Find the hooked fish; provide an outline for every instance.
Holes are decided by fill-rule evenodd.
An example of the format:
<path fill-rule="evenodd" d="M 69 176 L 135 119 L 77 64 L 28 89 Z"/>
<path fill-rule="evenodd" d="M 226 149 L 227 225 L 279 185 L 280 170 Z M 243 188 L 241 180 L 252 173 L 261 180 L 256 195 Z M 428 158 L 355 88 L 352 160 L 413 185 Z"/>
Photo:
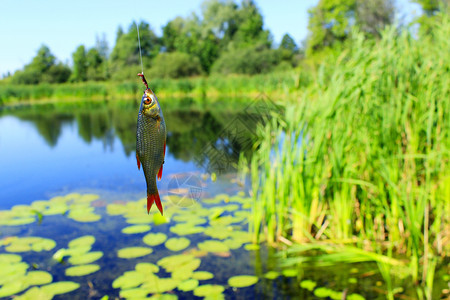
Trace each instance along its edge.
<path fill-rule="evenodd" d="M 147 186 L 147 211 L 149 212 L 154 202 L 162 215 L 163 209 L 157 187 L 156 180 L 156 176 L 161 180 L 165 155 L 166 141 L 166 126 L 161 108 L 157 98 L 153 91 L 149 88 L 146 80 L 143 74 L 138 74 L 142 79 L 146 87 L 145 91 L 142 98 L 138 114 L 137 122 L 136 145 L 136 155 L 138 170 L 142 164 Z"/>

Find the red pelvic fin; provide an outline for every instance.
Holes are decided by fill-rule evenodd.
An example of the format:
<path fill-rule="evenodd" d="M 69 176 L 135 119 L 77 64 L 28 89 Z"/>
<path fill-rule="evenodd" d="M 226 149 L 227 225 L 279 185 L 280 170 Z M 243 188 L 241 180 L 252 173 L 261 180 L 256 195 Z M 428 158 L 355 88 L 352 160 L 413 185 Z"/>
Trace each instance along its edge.
<path fill-rule="evenodd" d="M 164 156 L 165 158 L 166 148 L 166 141 L 164 141 Z"/>
<path fill-rule="evenodd" d="M 136 153 L 136 158 L 137 162 L 138 170 L 140 170 L 140 163 L 141 165 L 139 158 L 137 154 Z"/>
<path fill-rule="evenodd" d="M 163 164 L 162 164 L 157 175 L 158 180 L 161 180 L 162 176 L 163 166 Z"/>
<path fill-rule="evenodd" d="M 154 202 L 161 214 L 162 216 L 163 214 L 163 209 L 162 205 L 158 192 L 155 193 L 157 194 L 147 194 L 147 210 L 149 214 L 149 212 L 153 204 Z"/>

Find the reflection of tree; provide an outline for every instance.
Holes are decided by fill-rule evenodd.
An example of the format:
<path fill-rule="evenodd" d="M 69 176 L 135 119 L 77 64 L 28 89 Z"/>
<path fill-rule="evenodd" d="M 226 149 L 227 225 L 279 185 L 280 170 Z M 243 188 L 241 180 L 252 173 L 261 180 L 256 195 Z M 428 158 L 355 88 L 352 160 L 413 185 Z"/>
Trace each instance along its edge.
<path fill-rule="evenodd" d="M 220 157 L 226 157 L 228 162 L 236 162 L 240 152 L 249 150 L 254 138 L 254 126 L 245 121 L 246 116 L 233 113 L 225 113 L 221 111 L 201 111 L 166 109 L 164 113 L 168 132 L 167 144 L 168 150 L 176 158 L 185 161 L 194 161 L 200 165 L 213 160 L 211 152 L 207 152 L 210 146 L 215 148 L 215 158 L 218 150 Z M 111 149 L 116 136 L 121 141 L 126 155 L 131 155 L 135 152 L 136 139 L 137 103 L 120 103 L 91 105 L 81 104 L 82 107 L 57 108 L 53 107 L 28 111 L 19 111 L 13 114 L 22 119 L 29 121 L 34 124 L 38 132 L 51 147 L 55 146 L 61 134 L 61 128 L 64 123 L 72 123 L 76 120 L 78 134 L 84 142 L 90 143 L 94 140 L 100 140 Z"/>

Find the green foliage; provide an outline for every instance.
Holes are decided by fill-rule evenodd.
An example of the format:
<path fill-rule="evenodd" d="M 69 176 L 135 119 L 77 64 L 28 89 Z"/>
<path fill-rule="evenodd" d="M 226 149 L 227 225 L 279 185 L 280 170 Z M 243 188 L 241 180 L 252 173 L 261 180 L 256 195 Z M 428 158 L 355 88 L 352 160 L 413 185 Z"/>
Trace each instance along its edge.
<path fill-rule="evenodd" d="M 116 44 L 110 56 L 109 61 L 111 76 L 114 79 L 129 79 L 129 73 L 121 71 L 125 66 L 140 66 L 139 47 L 137 30 L 135 21 L 130 26 L 128 32 L 123 34 L 120 29 L 118 32 Z M 139 24 L 139 31 L 142 54 L 143 62 L 145 66 L 149 66 L 149 60 L 156 56 L 159 52 L 160 46 L 159 38 L 155 34 L 148 23 L 141 21 Z M 142 69 L 138 67 L 137 70 Z"/>
<path fill-rule="evenodd" d="M 266 73 L 272 70 L 280 61 L 280 54 L 277 50 L 269 49 L 247 48 L 242 49 L 237 49 L 226 52 L 214 63 L 212 70 L 214 73 L 229 74 L 251 74 Z"/>
<path fill-rule="evenodd" d="M 373 0 L 369 1 L 361 0 L 356 0 L 356 24 L 359 26 L 360 30 L 377 38 L 381 37 L 381 31 L 388 25 L 392 24 L 394 20 L 395 13 L 394 4 L 391 0 Z"/>
<path fill-rule="evenodd" d="M 76 82 L 85 81 L 87 80 L 87 66 L 88 68 L 87 62 L 86 53 L 84 45 L 80 45 L 73 54 L 72 56 L 73 60 L 73 72 L 71 78 L 70 78 L 72 82 Z"/>
<path fill-rule="evenodd" d="M 92 48 L 87 52 L 86 57 L 87 71 L 86 76 L 87 74 L 87 80 L 91 80 L 96 81 L 105 80 L 106 78 L 106 59 L 104 55 L 97 50 L 97 48 Z"/>
<path fill-rule="evenodd" d="M 351 243 L 360 248 L 383 254 L 384 259 L 400 253 L 408 258 L 407 269 L 392 269 L 391 275 L 406 273 L 417 286 L 418 294 L 423 289 L 427 298 L 431 299 L 434 268 L 439 257 L 448 257 L 449 248 L 443 247 L 445 232 L 449 225 L 450 208 L 448 201 L 450 194 L 450 79 L 448 75 L 450 56 L 450 18 L 441 14 L 440 22 L 433 22 L 433 34 L 416 39 L 406 30 L 399 36 L 395 27 L 383 32 L 381 40 L 376 44 L 360 33 L 355 34 L 350 41 L 349 49 L 337 57 L 332 55 L 325 58 L 326 63 L 318 69 L 315 78 L 305 90 L 301 101 L 287 107 L 285 115 L 271 120 L 265 128 L 261 128 L 258 149 L 253 156 L 250 164 L 253 200 L 251 228 L 256 242 L 262 233 L 269 244 L 290 239 L 300 242 L 311 250 L 318 245 Z M 344 248 L 344 254 L 330 254 L 329 260 L 342 261 L 362 258 L 361 254 L 352 255 Z M 297 262 L 305 262 L 301 256 Z"/>
<path fill-rule="evenodd" d="M 56 63 L 56 59 L 47 46 L 43 45 L 39 49 L 36 56 L 33 59 L 31 63 L 25 66 L 23 70 L 17 72 L 13 75 L 11 79 L 12 83 L 21 84 L 55 83 L 59 83 L 67 81 L 71 73 L 70 69 L 66 66 L 60 63 Z"/>
<path fill-rule="evenodd" d="M 152 66 L 150 70 L 150 77 L 165 78 L 175 78 L 191 76 L 196 75 L 200 75 L 202 72 L 202 67 L 198 58 L 185 53 L 175 52 L 170 53 L 163 53 L 158 55 L 154 60 Z"/>

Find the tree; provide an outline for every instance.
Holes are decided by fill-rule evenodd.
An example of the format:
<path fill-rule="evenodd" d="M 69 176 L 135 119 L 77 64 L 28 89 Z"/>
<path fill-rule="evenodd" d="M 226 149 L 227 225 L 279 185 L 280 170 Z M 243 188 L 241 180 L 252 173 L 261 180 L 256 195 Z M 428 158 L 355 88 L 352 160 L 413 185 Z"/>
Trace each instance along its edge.
<path fill-rule="evenodd" d="M 289 51 L 293 53 L 297 51 L 298 49 L 298 48 L 295 42 L 292 37 L 288 34 L 286 33 L 283 37 L 279 47 L 280 49 L 284 49 Z"/>
<path fill-rule="evenodd" d="M 70 79 L 71 81 L 76 82 L 86 81 L 87 79 L 87 69 L 88 65 L 87 64 L 86 53 L 84 45 L 80 45 L 72 55 L 73 61 L 73 70 L 72 75 Z"/>
<path fill-rule="evenodd" d="M 92 80 L 97 81 L 106 79 L 105 60 L 104 56 L 96 49 L 98 48 L 92 48 L 87 52 L 86 56 L 87 70 L 87 80 Z"/>
<path fill-rule="evenodd" d="M 200 75 L 202 72 L 202 68 L 198 57 L 193 56 L 186 53 L 176 52 L 169 53 L 162 53 L 157 56 L 154 60 L 152 66 L 150 70 L 151 77 L 166 78 L 175 78 L 191 76 L 196 75 Z"/>
<path fill-rule="evenodd" d="M 393 2 L 390 0 L 373 0 L 369 1 L 363 0 L 356 0 L 356 22 L 360 29 L 364 32 L 375 37 L 380 38 L 381 36 L 381 31 L 387 26 L 392 24 L 395 16 L 395 10 Z"/>
<path fill-rule="evenodd" d="M 103 59 L 106 60 L 108 57 L 109 52 L 109 48 L 105 33 L 104 32 L 101 38 L 97 35 L 96 38 L 96 44 L 95 48 Z"/>

